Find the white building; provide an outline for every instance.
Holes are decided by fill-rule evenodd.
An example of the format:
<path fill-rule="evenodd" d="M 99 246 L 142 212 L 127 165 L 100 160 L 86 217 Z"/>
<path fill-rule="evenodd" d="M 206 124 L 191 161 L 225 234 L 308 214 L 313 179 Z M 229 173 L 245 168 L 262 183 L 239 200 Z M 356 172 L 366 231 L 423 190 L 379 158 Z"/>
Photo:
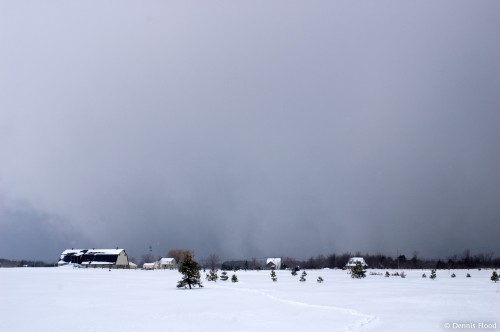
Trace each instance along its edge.
<path fill-rule="evenodd" d="M 281 269 L 282 263 L 282 259 L 280 258 L 268 258 L 266 262 L 266 267 L 270 269 Z"/>
<path fill-rule="evenodd" d="M 144 263 L 142 268 L 145 270 L 153 270 L 157 268 L 157 262 L 153 262 L 155 263 Z"/>
<path fill-rule="evenodd" d="M 365 261 L 364 258 L 360 257 L 351 257 L 345 267 L 347 268 L 351 268 L 355 266 L 357 262 L 362 263 L 360 264 L 364 267 L 366 267 L 368 266 Z"/>
<path fill-rule="evenodd" d="M 159 268 L 162 269 L 176 269 L 177 267 L 177 263 L 175 259 L 176 258 L 161 258 L 158 263 L 159 263 Z"/>

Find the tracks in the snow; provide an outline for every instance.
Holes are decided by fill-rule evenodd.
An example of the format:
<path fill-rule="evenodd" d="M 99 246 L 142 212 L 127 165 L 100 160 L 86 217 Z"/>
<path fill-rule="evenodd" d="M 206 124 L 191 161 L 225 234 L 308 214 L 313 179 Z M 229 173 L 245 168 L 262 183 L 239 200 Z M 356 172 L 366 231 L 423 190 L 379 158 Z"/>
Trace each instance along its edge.
<path fill-rule="evenodd" d="M 249 292 L 259 294 L 276 301 L 291 305 L 300 306 L 316 309 L 326 310 L 330 310 L 343 313 L 361 318 L 362 319 L 354 324 L 349 325 L 344 328 L 345 331 L 356 331 L 360 329 L 373 322 L 376 318 L 376 316 L 365 314 L 353 309 L 339 307 L 326 305 L 320 305 L 290 300 L 280 298 L 269 293 L 264 291 L 247 288 L 236 288 L 224 286 L 216 286 L 214 287 L 238 291 Z"/>

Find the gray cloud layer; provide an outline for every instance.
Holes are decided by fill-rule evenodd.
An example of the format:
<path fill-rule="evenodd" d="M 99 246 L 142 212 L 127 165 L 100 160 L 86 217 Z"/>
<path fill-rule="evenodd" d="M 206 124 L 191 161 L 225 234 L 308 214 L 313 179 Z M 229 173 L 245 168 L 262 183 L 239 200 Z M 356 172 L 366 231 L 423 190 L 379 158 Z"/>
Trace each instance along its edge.
<path fill-rule="evenodd" d="M 332 251 L 411 252 L 415 250 L 426 256 L 442 256 L 466 249 L 500 254 L 500 93 L 500 3 L 493 1 L 389 1 L 357 3 L 327 1 L 303 2 L 296 1 L 208 2 L 131 1 L 85 2 L 50 1 L 0 4 L 0 196 L 4 202 L 28 202 L 21 222 L 6 204 L 0 204 L 0 227 L 2 234 L 0 257 L 16 256 L 20 249 L 19 233 L 38 233 L 30 242 L 34 251 L 45 248 L 43 258 L 57 256 L 64 247 L 83 246 L 124 247 L 138 256 L 152 244 L 158 255 L 173 247 L 193 247 L 200 257 L 214 252 L 224 257 L 287 255 L 303 257 Z M 58 249 L 49 243 L 54 233 L 61 237 Z M 56 217 L 57 226 L 46 221 Z"/>

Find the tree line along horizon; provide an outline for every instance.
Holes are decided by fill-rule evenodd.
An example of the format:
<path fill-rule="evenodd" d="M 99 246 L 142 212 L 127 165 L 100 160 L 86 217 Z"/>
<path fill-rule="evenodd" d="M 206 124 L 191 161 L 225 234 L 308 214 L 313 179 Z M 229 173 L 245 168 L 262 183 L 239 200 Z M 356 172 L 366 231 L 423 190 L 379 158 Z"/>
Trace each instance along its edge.
<path fill-rule="evenodd" d="M 443 258 L 426 258 L 420 257 L 416 251 L 410 256 L 402 254 L 398 256 L 390 256 L 379 253 L 373 254 L 357 252 L 356 253 L 346 252 L 340 254 L 334 253 L 323 255 L 312 256 L 306 259 L 298 259 L 287 256 L 281 256 L 283 268 L 299 266 L 304 269 L 339 268 L 344 268 L 348 261 L 352 257 L 363 257 L 369 269 L 461 269 L 484 268 L 500 268 L 500 257 L 495 257 L 493 253 L 481 253 L 473 254 L 468 249 L 460 254 L 456 254 Z M 228 270 L 251 269 L 251 270 L 264 268 L 262 260 L 255 258 L 235 260 L 226 260 L 222 261 L 219 256 L 213 254 L 199 258 L 201 268 L 210 268 L 214 267 Z M 0 268 L 5 267 L 21 267 L 25 266 L 36 267 L 46 267 L 55 266 L 56 262 L 48 262 L 41 260 L 19 259 L 12 259 L 0 258 Z M 171 249 L 166 254 L 167 257 L 175 258 L 178 263 L 182 262 L 183 258 L 188 254 L 195 258 L 195 250 L 185 249 Z M 139 267 L 144 263 L 157 261 L 162 256 L 156 256 L 151 251 L 142 255 L 139 261 Z M 129 257 L 129 261 L 138 262 L 134 257 Z"/>
<path fill-rule="evenodd" d="M 483 253 L 473 254 L 467 249 L 461 254 L 454 254 L 444 259 L 440 258 L 429 259 L 419 257 L 417 252 L 413 252 L 412 256 L 408 257 L 404 254 L 394 257 L 378 253 L 373 254 L 357 252 L 353 254 L 349 252 L 339 254 L 333 253 L 326 256 L 322 255 L 312 256 L 307 259 L 298 259 L 286 256 L 281 256 L 282 262 L 282 269 L 293 268 L 298 266 L 304 269 L 341 268 L 345 267 L 350 258 L 355 257 L 363 257 L 369 269 L 462 269 L 485 268 L 496 268 L 500 267 L 500 257 L 494 257 L 493 253 Z M 261 259 L 254 258 L 235 260 L 228 260 L 222 261 L 218 255 L 214 254 L 207 255 L 209 256 L 199 258 L 199 264 L 200 268 L 218 268 L 224 270 L 238 270 L 243 269 L 256 270 L 265 268 L 265 263 L 263 264 Z M 177 263 L 181 263 L 188 254 L 195 259 L 195 251 L 188 249 L 172 249 L 167 252 L 166 256 L 175 259 Z M 150 252 L 141 256 L 139 267 L 144 263 L 153 262 L 160 259 L 160 256 L 156 257 Z"/>

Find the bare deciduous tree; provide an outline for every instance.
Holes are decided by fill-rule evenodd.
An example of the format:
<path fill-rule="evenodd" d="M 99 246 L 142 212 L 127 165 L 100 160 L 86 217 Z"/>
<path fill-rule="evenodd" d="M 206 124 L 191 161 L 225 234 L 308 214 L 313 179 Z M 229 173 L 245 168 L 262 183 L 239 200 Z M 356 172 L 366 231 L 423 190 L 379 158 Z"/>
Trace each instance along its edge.
<path fill-rule="evenodd" d="M 178 264 L 181 264 L 184 259 L 188 256 L 194 257 L 194 253 L 192 250 L 186 249 L 172 249 L 167 252 L 167 257 L 172 258 L 174 258 Z"/>

